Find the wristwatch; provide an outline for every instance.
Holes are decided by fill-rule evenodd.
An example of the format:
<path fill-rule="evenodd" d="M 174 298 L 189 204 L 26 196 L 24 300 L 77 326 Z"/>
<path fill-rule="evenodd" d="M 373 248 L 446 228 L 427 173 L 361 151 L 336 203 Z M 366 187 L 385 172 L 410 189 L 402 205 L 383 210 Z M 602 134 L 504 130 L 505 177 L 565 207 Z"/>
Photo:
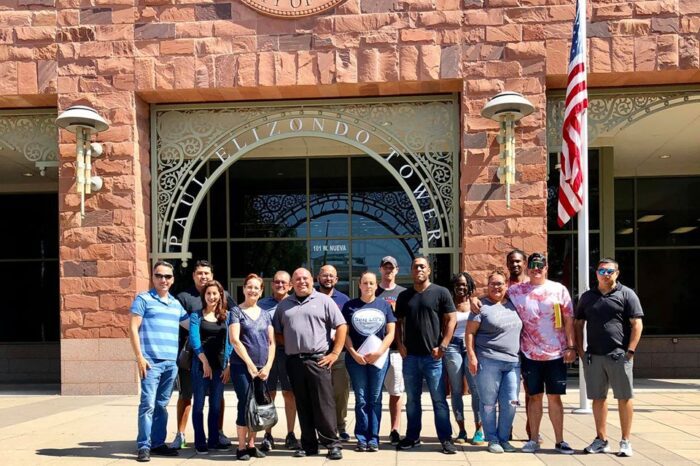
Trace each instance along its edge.
<path fill-rule="evenodd" d="M 631 349 L 629 349 L 628 348 L 627 353 L 634 355 L 635 353 L 635 351 Z"/>
<path fill-rule="evenodd" d="M 446 345 L 442 344 L 440 344 L 438 348 L 443 352 L 446 352 L 448 348 Z"/>

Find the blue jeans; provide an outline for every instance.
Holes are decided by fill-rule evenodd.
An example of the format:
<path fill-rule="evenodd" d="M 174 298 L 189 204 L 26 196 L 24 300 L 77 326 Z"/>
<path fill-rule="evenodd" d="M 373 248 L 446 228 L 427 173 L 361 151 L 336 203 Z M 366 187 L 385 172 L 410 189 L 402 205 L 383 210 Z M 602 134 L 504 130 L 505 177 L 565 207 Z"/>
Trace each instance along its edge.
<path fill-rule="evenodd" d="M 145 378 L 141 380 L 141 394 L 138 412 L 138 426 L 137 449 L 158 447 L 165 444 L 168 416 L 167 409 L 173 386 L 178 370 L 175 360 L 157 360 L 151 362 Z"/>
<path fill-rule="evenodd" d="M 448 376 L 450 385 L 452 410 L 456 421 L 464 421 L 464 408 L 462 395 L 463 391 L 463 380 L 465 376 L 471 393 L 471 406 L 475 425 L 480 423 L 480 405 L 478 391 L 475 379 L 468 370 L 468 362 L 466 354 L 466 348 L 464 344 L 464 339 L 454 337 L 443 357 L 443 363 Z"/>
<path fill-rule="evenodd" d="M 476 377 L 481 402 L 480 406 L 484 432 L 486 440 L 491 441 L 504 442 L 509 440 L 519 395 L 519 386 L 520 362 L 504 362 L 479 356 L 478 371 Z M 498 404 L 498 420 L 496 412 L 496 404 Z"/>
<path fill-rule="evenodd" d="M 195 435 L 195 448 L 202 448 L 206 446 L 210 448 L 215 447 L 219 442 L 219 422 L 221 403 L 223 396 L 224 388 L 224 384 L 221 379 L 222 370 L 212 370 L 212 379 L 204 378 L 202 364 L 198 357 L 194 356 L 191 373 L 192 379 L 193 400 L 192 413 L 192 422 Z M 204 430 L 203 419 L 204 402 L 208 392 L 209 399 L 208 406 L 207 431 L 209 435 L 208 440 Z"/>
<path fill-rule="evenodd" d="M 231 364 L 231 378 L 238 401 L 237 409 L 236 426 L 245 427 L 247 426 L 245 414 L 247 401 L 247 395 L 249 386 L 252 382 L 252 378 L 249 373 L 246 366 L 242 364 Z"/>
<path fill-rule="evenodd" d="M 355 436 L 359 443 L 367 444 L 371 443 L 377 445 L 379 444 L 379 431 L 382 409 L 382 387 L 388 369 L 389 361 L 387 357 L 384 365 L 381 369 L 371 364 L 363 365 L 358 364 L 348 353 L 345 359 L 346 368 L 349 374 L 355 396 L 355 414 L 356 418 L 355 429 Z"/>
<path fill-rule="evenodd" d="M 443 373 L 443 364 L 441 359 L 435 360 L 429 355 L 424 356 L 408 355 L 403 362 L 403 372 L 407 397 L 406 409 L 407 417 L 407 425 L 406 438 L 410 440 L 417 440 L 420 436 L 422 425 L 422 415 L 421 398 L 423 379 L 426 381 L 431 397 L 434 414 L 434 421 L 439 440 L 443 441 L 451 439 L 452 431 L 449 416 L 449 409 L 446 399 L 446 388 Z"/>

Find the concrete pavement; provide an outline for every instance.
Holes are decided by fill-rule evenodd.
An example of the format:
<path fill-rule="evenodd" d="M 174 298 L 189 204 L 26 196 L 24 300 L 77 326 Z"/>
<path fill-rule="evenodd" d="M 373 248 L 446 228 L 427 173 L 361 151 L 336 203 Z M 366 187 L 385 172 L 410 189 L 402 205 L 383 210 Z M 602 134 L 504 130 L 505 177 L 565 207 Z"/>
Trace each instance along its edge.
<path fill-rule="evenodd" d="M 398 452 L 388 444 L 382 444 L 378 453 L 356 453 L 350 443 L 344 451 L 344 460 L 335 464 L 365 466 L 370 464 L 416 466 L 436 461 L 442 466 L 473 465 L 515 462 L 520 466 L 548 464 L 565 465 L 585 464 L 672 465 L 700 464 L 700 380 L 670 380 L 645 379 L 636 381 L 636 409 L 632 440 L 635 453 L 634 458 L 618 458 L 612 454 L 584 455 L 580 451 L 595 437 L 592 415 L 571 413 L 578 405 L 578 391 L 573 380 L 565 399 L 565 438 L 577 452 L 571 456 L 560 455 L 553 450 L 553 433 L 546 415 L 542 422 L 543 448 L 536 454 L 489 454 L 484 447 L 461 446 L 457 455 L 442 455 L 435 435 L 429 397 L 424 393 L 423 446 L 414 450 Z M 73 465 L 135 464 L 136 415 L 138 400 L 137 396 L 65 397 L 43 393 L 34 394 L 5 390 L 0 385 L 0 464 L 5 466 L 58 464 Z M 176 458 L 153 458 L 151 465 L 197 464 L 235 460 L 235 452 L 214 452 L 207 456 L 196 456 L 192 448 L 187 448 Z M 318 465 L 331 462 L 321 456 L 300 460 L 291 457 L 291 452 L 276 449 L 266 458 L 251 461 L 268 466 L 301 464 Z M 610 398 L 611 410 L 608 422 L 608 431 L 613 451 L 617 451 L 619 436 L 619 422 L 615 402 Z M 226 392 L 226 433 L 235 435 L 235 393 L 231 390 Z M 523 409 L 519 407 L 515 422 L 515 447 L 522 446 L 525 434 Z M 168 441 L 173 438 L 176 394 L 171 399 Z M 282 439 L 284 434 L 284 410 L 279 406 L 280 423 L 274 430 L 276 438 Z M 388 434 L 388 411 L 386 407 L 382 421 L 382 433 Z M 354 416 L 351 408 L 348 414 L 349 432 L 354 427 Z M 186 434 L 189 441 L 193 439 L 191 424 Z"/>

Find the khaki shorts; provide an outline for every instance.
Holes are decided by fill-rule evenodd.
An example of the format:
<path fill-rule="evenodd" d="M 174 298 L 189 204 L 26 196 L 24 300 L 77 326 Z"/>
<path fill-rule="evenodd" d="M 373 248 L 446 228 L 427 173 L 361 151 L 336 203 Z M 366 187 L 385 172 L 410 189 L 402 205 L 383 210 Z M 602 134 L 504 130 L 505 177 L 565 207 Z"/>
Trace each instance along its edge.
<path fill-rule="evenodd" d="M 398 351 L 391 350 L 389 356 L 389 365 L 384 383 L 384 386 L 387 392 L 392 396 L 400 396 L 405 392 L 404 385 L 403 373 L 402 369 L 403 365 L 403 359 Z"/>
<path fill-rule="evenodd" d="M 598 400 L 607 398 L 609 388 L 612 387 L 614 398 L 620 400 L 633 399 L 633 360 L 627 360 L 623 349 L 608 355 L 591 355 L 587 353 L 584 362 L 584 372 L 588 399 Z"/>

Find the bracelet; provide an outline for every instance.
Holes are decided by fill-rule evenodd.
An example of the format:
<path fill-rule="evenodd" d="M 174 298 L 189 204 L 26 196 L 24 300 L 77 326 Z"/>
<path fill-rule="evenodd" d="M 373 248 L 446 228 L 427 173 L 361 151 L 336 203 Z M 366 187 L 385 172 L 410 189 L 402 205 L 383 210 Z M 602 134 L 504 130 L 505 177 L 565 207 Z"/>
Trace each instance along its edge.
<path fill-rule="evenodd" d="M 576 347 L 570 346 L 565 349 L 566 350 L 571 350 L 576 351 Z"/>
<path fill-rule="evenodd" d="M 635 351 L 631 349 L 629 349 L 628 348 L 627 353 L 629 353 L 633 355 L 635 354 Z"/>

